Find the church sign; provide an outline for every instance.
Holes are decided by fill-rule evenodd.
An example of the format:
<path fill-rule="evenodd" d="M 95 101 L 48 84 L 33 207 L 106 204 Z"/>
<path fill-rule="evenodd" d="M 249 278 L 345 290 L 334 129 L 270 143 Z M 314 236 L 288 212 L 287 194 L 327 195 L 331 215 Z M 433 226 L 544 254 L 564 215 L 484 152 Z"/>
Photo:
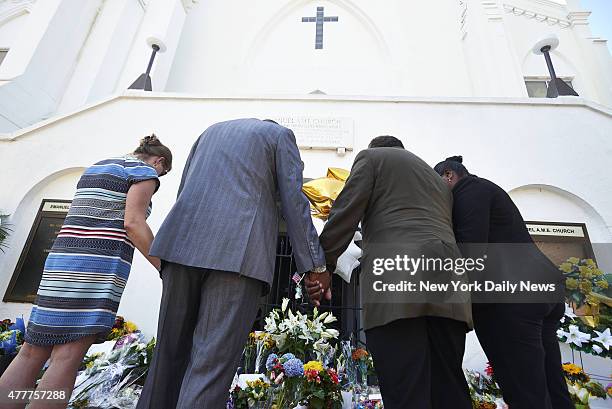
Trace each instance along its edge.
<path fill-rule="evenodd" d="M 577 237 L 581 238 L 585 237 L 582 225 L 544 224 L 533 224 L 527 223 L 528 230 L 531 235 L 540 236 L 549 236 L 572 237 Z"/>
<path fill-rule="evenodd" d="M 354 145 L 354 125 L 353 120 L 348 118 L 284 116 L 273 119 L 278 123 L 292 130 L 295 134 L 297 145 L 303 149 L 331 149 L 344 148 L 347 150 L 352 150 Z"/>
<path fill-rule="evenodd" d="M 13 275 L 3 301 L 20 302 L 34 302 L 43 271 L 46 259 L 67 215 L 71 202 L 64 200 L 48 200 L 44 199 L 37 214 Z"/>
<path fill-rule="evenodd" d="M 571 257 L 576 257 L 580 259 L 591 259 L 595 260 L 595 256 L 592 244 L 589 237 L 586 225 L 582 223 L 549 222 L 537 221 L 526 221 L 527 228 L 535 243 L 555 265 L 559 265 Z"/>

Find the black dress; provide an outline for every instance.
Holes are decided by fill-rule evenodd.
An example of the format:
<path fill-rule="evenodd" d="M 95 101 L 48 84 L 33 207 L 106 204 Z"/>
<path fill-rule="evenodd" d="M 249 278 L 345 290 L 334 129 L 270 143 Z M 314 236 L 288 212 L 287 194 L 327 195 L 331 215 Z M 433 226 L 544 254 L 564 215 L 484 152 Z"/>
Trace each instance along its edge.
<path fill-rule="evenodd" d="M 473 305 L 474 326 L 477 336 L 492 366 L 506 402 L 513 409 L 574 409 L 563 375 L 561 357 L 556 332 L 564 312 L 564 304 L 560 302 L 538 302 L 525 303 L 523 299 L 499 298 L 504 302 L 493 302 L 485 297 Z M 487 252 L 494 255 L 488 261 L 484 274 L 493 276 L 498 279 L 505 275 L 513 275 L 519 279 L 534 277 L 535 281 L 555 282 L 559 291 L 552 295 L 556 300 L 563 290 L 561 273 L 534 244 L 519 210 L 504 190 L 488 180 L 469 175 L 461 179 L 454 187 L 453 221 L 456 239 L 466 256 L 474 257 L 487 245 Z"/>

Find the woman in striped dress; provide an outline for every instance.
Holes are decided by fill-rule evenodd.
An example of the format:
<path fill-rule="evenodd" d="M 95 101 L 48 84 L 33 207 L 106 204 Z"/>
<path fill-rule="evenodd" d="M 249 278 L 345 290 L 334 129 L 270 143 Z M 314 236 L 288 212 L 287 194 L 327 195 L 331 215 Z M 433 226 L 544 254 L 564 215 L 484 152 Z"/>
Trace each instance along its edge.
<path fill-rule="evenodd" d="M 172 164 L 172 153 L 152 134 L 144 138 L 134 153 L 123 157 L 100 161 L 86 170 L 78 182 L 77 190 L 62 228 L 47 258 L 35 305 L 32 310 L 25 336 L 25 342 L 17 356 L 0 379 L 0 391 L 32 388 L 45 362 L 50 358 L 50 364 L 38 387 L 39 390 L 72 390 L 78 368 L 91 344 L 104 341 L 112 328 L 121 297 L 130 272 L 135 247 L 159 270 L 160 260 L 148 254 L 154 236 L 145 221 L 151 210 L 151 199 L 159 186 L 159 178 L 170 171 Z M 52 407 L 49 401 L 30 404 L 29 409 Z M 24 407 L 20 404 L 9 407 Z"/>

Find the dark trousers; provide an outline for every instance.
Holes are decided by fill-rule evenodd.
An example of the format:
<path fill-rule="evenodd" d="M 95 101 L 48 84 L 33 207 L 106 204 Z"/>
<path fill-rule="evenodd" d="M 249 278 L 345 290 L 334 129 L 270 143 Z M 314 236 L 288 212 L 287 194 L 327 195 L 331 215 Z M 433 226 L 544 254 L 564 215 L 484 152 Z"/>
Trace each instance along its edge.
<path fill-rule="evenodd" d="M 556 332 L 559 327 L 559 321 L 564 312 L 564 304 L 475 304 L 473 310 L 475 329 L 478 339 L 492 366 L 496 378 L 502 390 L 504 400 L 513 409 L 574 409 L 563 375 L 561 357 Z"/>
<path fill-rule="evenodd" d="M 225 408 L 230 385 L 240 360 L 242 351 L 255 318 L 262 290 L 262 282 L 233 273 L 192 267 L 169 263 L 164 265 L 162 272 L 163 290 L 157 333 L 157 342 L 143 391 L 136 409 L 188 409 L 203 408 L 218 409 Z"/>
<path fill-rule="evenodd" d="M 371 351 L 380 385 L 385 409 L 471 409 L 472 405 L 466 380 L 462 368 L 462 363 L 465 347 L 466 324 L 457 320 L 435 317 L 420 317 L 398 320 L 366 331 L 368 349 Z"/>

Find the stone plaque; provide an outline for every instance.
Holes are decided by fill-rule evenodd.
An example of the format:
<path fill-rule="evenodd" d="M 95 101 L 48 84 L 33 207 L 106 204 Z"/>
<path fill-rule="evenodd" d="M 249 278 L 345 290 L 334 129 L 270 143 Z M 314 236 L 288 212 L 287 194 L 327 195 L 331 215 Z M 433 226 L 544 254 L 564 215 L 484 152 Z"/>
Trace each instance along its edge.
<path fill-rule="evenodd" d="M 46 259 L 61 228 L 70 206 L 70 201 L 50 200 L 43 200 L 34 222 L 31 230 L 4 298 L 4 301 L 34 302 L 42 275 Z"/>
<path fill-rule="evenodd" d="M 305 149 L 333 149 L 344 148 L 347 150 L 352 150 L 354 145 L 354 122 L 351 118 L 319 117 L 282 116 L 273 119 L 278 123 L 292 130 L 295 134 L 298 147 Z"/>

